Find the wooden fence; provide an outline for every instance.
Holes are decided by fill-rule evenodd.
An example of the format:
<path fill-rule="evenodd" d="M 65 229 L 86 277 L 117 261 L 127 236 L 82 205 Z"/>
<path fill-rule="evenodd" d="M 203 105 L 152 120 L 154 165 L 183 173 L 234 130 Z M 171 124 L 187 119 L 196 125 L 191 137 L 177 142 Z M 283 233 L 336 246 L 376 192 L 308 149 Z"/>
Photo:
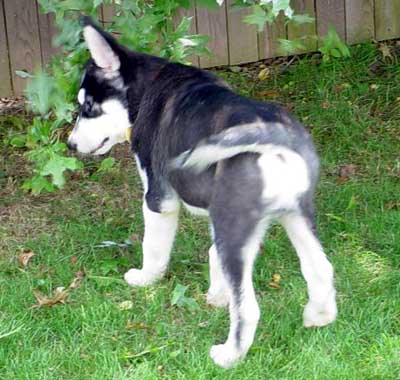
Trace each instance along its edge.
<path fill-rule="evenodd" d="M 302 36 L 325 34 L 329 25 L 333 25 L 341 37 L 351 44 L 372 39 L 385 40 L 400 37 L 400 0 L 292 0 L 291 4 L 297 12 L 309 14 L 315 18 L 315 23 L 297 27 L 286 25 L 281 21 L 266 27 L 262 33 L 258 33 L 255 27 L 243 23 L 242 18 L 249 10 L 233 10 L 229 6 L 234 0 L 227 0 L 222 7 L 215 11 L 199 7 L 180 13 L 193 16 L 192 32 L 211 36 L 210 48 L 214 55 L 210 58 L 194 58 L 193 63 L 202 67 L 210 67 L 224 65 L 233 65 L 277 56 L 277 38 L 293 39 Z M 56 51 L 52 44 L 52 39 L 56 32 L 52 16 L 41 14 L 36 0 L 0 0 L 0 96 L 18 95 L 23 92 L 26 81 L 16 75 L 15 71 L 20 70 L 32 73 L 36 67 L 45 64 Z M 99 16 L 105 23 L 111 20 L 113 9 L 108 6 L 100 9 Z M 317 50 L 317 41 L 311 38 L 306 41 L 307 51 Z"/>

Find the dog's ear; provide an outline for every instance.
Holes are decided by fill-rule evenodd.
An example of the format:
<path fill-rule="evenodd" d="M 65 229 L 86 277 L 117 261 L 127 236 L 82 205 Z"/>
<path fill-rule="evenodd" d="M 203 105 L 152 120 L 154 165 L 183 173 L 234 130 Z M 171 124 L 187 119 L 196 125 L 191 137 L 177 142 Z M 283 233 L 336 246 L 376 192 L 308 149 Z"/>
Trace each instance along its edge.
<path fill-rule="evenodd" d="M 120 67 L 121 64 L 120 59 L 114 48 L 118 45 L 115 39 L 96 25 L 94 23 L 90 17 L 85 16 L 81 18 L 81 24 L 83 27 L 84 38 L 94 61 L 97 66 L 109 72 L 117 71 Z"/>

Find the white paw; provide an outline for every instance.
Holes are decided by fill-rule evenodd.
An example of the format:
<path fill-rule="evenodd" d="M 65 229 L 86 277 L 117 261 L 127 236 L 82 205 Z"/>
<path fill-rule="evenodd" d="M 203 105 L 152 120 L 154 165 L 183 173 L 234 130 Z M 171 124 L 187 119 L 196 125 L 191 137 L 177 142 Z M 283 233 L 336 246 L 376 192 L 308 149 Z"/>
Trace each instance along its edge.
<path fill-rule="evenodd" d="M 158 277 L 153 274 L 137 269 L 130 269 L 129 271 L 125 273 L 124 278 L 127 283 L 131 286 L 145 286 L 149 285 L 153 283 L 157 280 Z"/>
<path fill-rule="evenodd" d="M 216 365 L 226 369 L 233 367 L 242 357 L 239 351 L 234 348 L 233 345 L 225 343 L 226 344 L 216 345 L 212 346 L 210 352 L 210 356 Z"/>
<path fill-rule="evenodd" d="M 207 303 L 212 306 L 217 307 L 225 307 L 229 305 L 229 297 L 227 293 L 225 292 L 220 291 L 216 293 L 213 292 L 209 290 L 207 294 Z"/>
<path fill-rule="evenodd" d="M 336 303 L 333 301 L 323 306 L 319 305 L 309 302 L 305 307 L 303 316 L 304 322 L 304 327 L 319 327 L 327 325 L 333 322 L 336 318 L 337 314 L 337 310 Z"/>

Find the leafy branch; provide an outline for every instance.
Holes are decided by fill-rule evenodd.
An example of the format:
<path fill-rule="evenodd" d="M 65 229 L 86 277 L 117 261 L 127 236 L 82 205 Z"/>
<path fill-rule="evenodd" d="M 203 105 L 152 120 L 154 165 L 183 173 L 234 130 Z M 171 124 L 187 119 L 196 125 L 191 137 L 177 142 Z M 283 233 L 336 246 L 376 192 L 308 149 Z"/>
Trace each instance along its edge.
<path fill-rule="evenodd" d="M 54 42 L 61 48 L 61 54 L 53 58 L 46 71 L 39 71 L 33 76 L 22 71 L 17 74 L 29 80 L 26 92 L 30 109 L 38 115 L 34 119 L 25 136 L 19 136 L 17 141 L 13 141 L 15 146 L 28 148 L 27 158 L 33 163 L 33 177 L 24 182 L 23 188 L 33 193 L 50 192 L 65 185 L 64 172 L 83 169 L 83 164 L 76 157 L 66 157 L 65 133 L 73 121 L 76 113 L 76 96 L 84 65 L 88 58 L 88 53 L 81 36 L 82 29 L 79 23 L 79 15 L 86 14 L 96 18 L 100 6 L 113 4 L 115 16 L 107 30 L 120 34 L 120 42 L 132 49 L 164 57 L 177 62 L 188 63 L 188 57 L 194 54 L 210 54 L 206 46 L 209 37 L 189 34 L 192 17 L 183 17 L 179 25 L 174 26 L 174 17 L 180 7 L 188 8 L 192 3 L 188 0 L 115 0 L 96 0 L 92 1 L 82 0 L 39 0 L 43 13 L 54 13 L 59 33 Z M 200 0 L 205 5 L 218 5 L 215 0 Z"/>

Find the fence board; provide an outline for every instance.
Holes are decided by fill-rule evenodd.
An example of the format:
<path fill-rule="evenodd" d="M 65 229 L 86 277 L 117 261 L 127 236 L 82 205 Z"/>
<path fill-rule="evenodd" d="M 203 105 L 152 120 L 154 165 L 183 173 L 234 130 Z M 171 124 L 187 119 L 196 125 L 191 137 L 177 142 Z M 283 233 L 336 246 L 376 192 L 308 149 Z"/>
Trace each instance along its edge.
<path fill-rule="evenodd" d="M 300 49 L 295 53 L 303 53 L 313 51 L 315 51 L 317 47 L 316 34 L 316 22 L 300 25 L 296 25 L 293 23 L 288 23 L 288 39 L 291 40 L 301 39 L 301 41 L 305 47 L 305 49 Z M 307 15 L 315 18 L 315 4 L 314 0 L 293 0 L 291 4 L 294 10 L 295 14 Z"/>
<path fill-rule="evenodd" d="M 346 0 L 346 26 L 347 42 L 351 44 L 357 43 L 368 40 L 374 37 L 374 0 Z"/>
<path fill-rule="evenodd" d="M 112 25 L 112 21 L 115 13 L 112 5 L 103 5 L 102 8 L 102 14 L 103 20 L 102 18 L 103 24 L 106 28 L 107 27 Z"/>
<path fill-rule="evenodd" d="M 53 43 L 53 39 L 56 34 L 55 25 L 55 19 L 54 15 L 50 14 L 43 14 L 39 12 L 38 17 L 40 36 L 40 41 L 42 60 L 43 64 L 49 63 L 51 59 L 58 51 Z"/>
<path fill-rule="evenodd" d="M 9 41 L 10 51 L 9 50 L 12 75 L 12 79 L 14 90 L 16 94 L 21 94 L 25 88 L 26 80 L 15 75 L 16 70 L 26 71 L 32 73 L 36 67 L 41 66 L 41 53 L 38 22 L 36 4 L 31 0 L 19 0 L 17 1 L 8 1 L 4 2 L 5 8 L 5 14 L 7 22 L 7 33 Z"/>
<path fill-rule="evenodd" d="M 217 10 L 209 10 L 202 7 L 197 8 L 197 19 L 198 31 L 199 33 L 210 37 L 210 41 L 208 46 L 213 54 L 211 57 L 200 57 L 200 67 L 210 67 L 230 64 L 229 63 L 229 56 L 227 32 L 226 3 Z"/>
<path fill-rule="evenodd" d="M 322 36 L 326 34 L 328 30 L 328 26 L 332 25 L 336 30 L 340 37 L 344 40 L 346 39 L 345 22 L 345 11 L 344 0 L 316 0 L 317 31 L 319 36 Z"/>
<path fill-rule="evenodd" d="M 3 0 L 0 0 L 0 97 L 7 96 L 12 93 L 12 86 L 10 69 L 9 54 L 6 36 L 6 27 L 3 9 Z"/>
<path fill-rule="evenodd" d="M 268 24 L 265 26 L 264 31 L 258 34 L 259 56 L 260 59 L 265 59 L 274 57 L 279 55 L 279 44 L 278 39 L 287 39 L 287 32 L 283 15 L 281 14 L 278 18 L 272 25 Z"/>
<path fill-rule="evenodd" d="M 377 40 L 383 40 L 397 38 L 400 36 L 400 0 L 387 1 L 389 0 L 375 0 L 375 3 L 376 37 Z"/>
<path fill-rule="evenodd" d="M 228 42 L 230 47 L 229 52 L 229 60 L 231 65 L 248 62 L 257 61 L 259 57 L 258 54 L 258 41 L 256 27 L 253 25 L 249 25 L 243 22 L 243 17 L 251 12 L 251 10 L 243 9 L 233 9 L 229 7 L 233 2 L 233 0 L 227 1 L 228 7 Z"/>

